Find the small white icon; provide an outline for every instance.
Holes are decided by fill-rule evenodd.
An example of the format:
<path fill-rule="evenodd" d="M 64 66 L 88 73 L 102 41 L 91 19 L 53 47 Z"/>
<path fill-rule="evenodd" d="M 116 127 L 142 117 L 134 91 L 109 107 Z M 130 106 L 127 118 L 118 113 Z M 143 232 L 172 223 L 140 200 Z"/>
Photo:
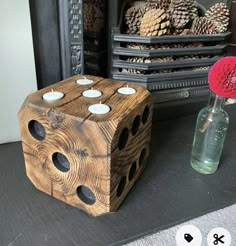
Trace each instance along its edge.
<path fill-rule="evenodd" d="M 208 246 L 216 246 L 214 245 L 221 246 L 230 246 L 231 244 L 231 236 L 229 232 L 225 229 L 220 227 L 212 229 L 208 234 L 207 239 Z"/>
<path fill-rule="evenodd" d="M 184 225 L 177 231 L 176 236 L 176 242 L 177 246 L 201 246 L 202 240 L 202 236 L 200 230 L 196 227 L 192 225 Z"/>

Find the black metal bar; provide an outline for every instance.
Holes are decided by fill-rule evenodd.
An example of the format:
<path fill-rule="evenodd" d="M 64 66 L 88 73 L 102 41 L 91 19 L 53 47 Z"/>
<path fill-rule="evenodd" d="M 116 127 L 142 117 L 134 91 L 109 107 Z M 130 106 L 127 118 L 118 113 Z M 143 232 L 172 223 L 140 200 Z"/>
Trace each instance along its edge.
<path fill-rule="evenodd" d="M 68 5 L 68 1 L 60 0 L 58 2 L 59 23 L 59 30 L 60 42 L 60 46 L 61 52 L 60 52 L 62 68 L 62 78 L 64 79 L 70 76 L 71 74 L 71 57 L 70 46 L 69 27 L 69 23 L 68 25 L 69 20 L 68 11 L 69 7 Z"/>
<path fill-rule="evenodd" d="M 163 49 L 144 50 L 138 49 L 138 53 L 136 49 L 127 48 L 119 47 L 115 47 L 113 50 L 113 54 L 117 55 L 139 57 L 157 57 L 164 56 L 191 55 L 196 55 L 209 54 L 214 55 L 223 53 L 224 49 L 226 49 L 228 45 L 226 44 L 222 44 L 224 45 L 209 46 L 205 47 L 189 48 L 179 48 Z"/>
<path fill-rule="evenodd" d="M 151 70 L 171 68 L 182 68 L 186 67 L 203 66 L 209 66 L 211 65 L 219 59 L 220 59 L 220 56 L 214 56 L 216 57 L 205 59 L 198 59 L 194 60 L 188 59 L 185 60 L 171 61 L 164 62 L 160 61 L 161 62 L 143 63 L 133 62 L 118 60 L 113 62 L 113 67 L 116 68 L 138 69 L 141 70 Z"/>
<path fill-rule="evenodd" d="M 123 42 L 130 42 L 148 44 L 172 43 L 185 42 L 199 42 L 224 41 L 229 38 L 230 38 L 231 34 L 231 32 L 224 32 L 226 33 L 206 35 L 166 35 L 158 37 L 147 37 L 136 35 L 122 34 L 118 33 L 114 33 L 113 38 L 114 41 Z"/>

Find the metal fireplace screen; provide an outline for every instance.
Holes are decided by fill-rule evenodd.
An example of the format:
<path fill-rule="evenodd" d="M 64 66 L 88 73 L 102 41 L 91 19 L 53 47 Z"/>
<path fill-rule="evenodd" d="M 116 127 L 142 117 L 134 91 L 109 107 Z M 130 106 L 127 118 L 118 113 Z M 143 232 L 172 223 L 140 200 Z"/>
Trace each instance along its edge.
<path fill-rule="evenodd" d="M 61 55 L 66 57 L 62 57 L 62 64 L 66 64 L 63 68 L 64 73 L 63 77 L 67 77 L 73 74 L 84 73 L 86 74 L 103 75 L 105 68 L 106 62 L 103 57 L 106 56 L 106 42 L 103 33 L 105 33 L 105 17 L 106 9 L 104 0 L 71 0 L 65 1 L 60 0 L 58 3 L 59 10 L 60 32 L 60 43 L 62 51 Z M 64 51 L 64 53 L 62 49 L 68 49 Z M 67 55 L 71 53 L 71 56 Z"/>
<path fill-rule="evenodd" d="M 106 51 L 107 49 L 105 21 L 106 15 L 106 9 L 105 0 L 39 0 L 41 1 L 29 0 L 30 8 L 36 66 L 38 85 L 39 89 L 76 74 L 94 74 L 106 76 Z"/>
<path fill-rule="evenodd" d="M 208 95 L 209 91 L 207 84 L 207 76 L 209 67 L 221 57 L 226 54 L 227 43 L 230 37 L 231 33 L 227 32 L 219 34 L 209 35 L 167 35 L 156 37 L 145 37 L 137 35 L 125 34 L 123 30 L 123 19 L 124 13 L 131 1 L 126 1 L 112 0 L 110 3 L 109 13 L 111 34 L 110 41 L 111 50 L 110 63 L 110 77 L 115 79 L 128 81 L 138 83 L 148 88 L 154 96 L 155 103 L 161 104 L 181 99 L 182 102 L 187 101 L 182 99 L 194 100 L 192 98 L 202 98 Z M 204 15 L 205 8 L 202 4 L 198 3 L 198 10 L 200 15 Z"/>

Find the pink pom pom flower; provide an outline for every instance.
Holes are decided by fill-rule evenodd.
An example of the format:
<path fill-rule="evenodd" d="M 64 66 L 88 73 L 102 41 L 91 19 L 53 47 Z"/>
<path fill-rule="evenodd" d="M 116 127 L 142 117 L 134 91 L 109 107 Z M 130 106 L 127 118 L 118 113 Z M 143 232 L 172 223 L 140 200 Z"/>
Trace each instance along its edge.
<path fill-rule="evenodd" d="M 236 97 L 236 57 L 232 56 L 230 56 L 222 58 L 215 63 L 211 68 L 208 75 L 208 80 L 210 89 L 217 95 L 221 97 L 229 98 Z"/>

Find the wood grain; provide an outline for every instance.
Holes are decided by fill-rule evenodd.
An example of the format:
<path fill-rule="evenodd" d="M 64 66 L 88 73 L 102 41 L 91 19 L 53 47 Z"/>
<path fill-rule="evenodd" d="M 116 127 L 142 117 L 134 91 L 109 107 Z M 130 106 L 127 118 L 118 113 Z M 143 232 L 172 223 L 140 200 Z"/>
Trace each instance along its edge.
<path fill-rule="evenodd" d="M 131 166 L 135 160 L 138 164 L 141 152 L 144 148 L 146 152 L 144 163 L 148 156 L 151 133 L 152 111 L 152 101 L 150 93 L 144 88 L 136 85 L 131 85 L 136 89 L 136 93 L 128 96 L 116 93 L 120 87 L 126 86 L 126 82 L 90 76 L 85 76 L 94 80 L 93 85 L 80 86 L 74 81 L 82 76 L 75 76 L 36 92 L 28 96 L 19 113 L 19 121 L 27 175 L 36 188 L 52 196 L 95 216 L 116 210 L 119 206 L 141 173 L 145 165 L 137 165 L 137 170 L 132 180 L 128 180 L 129 173 Z M 111 107 L 111 111 L 104 115 L 93 115 L 88 110 L 88 106 L 99 101 L 107 104 Z M 41 96 L 52 89 L 65 93 L 64 98 L 53 103 L 46 103 Z M 39 122 L 44 129 L 45 136 L 39 140 L 28 128 L 33 126 L 28 122 Z M 87 187 L 94 195 L 95 201 L 91 203 L 84 200 L 77 191 L 81 187 Z M 93 99 L 82 96 L 82 91 L 92 88 L 102 91 L 102 97 Z M 120 150 L 119 146 L 122 132 L 127 127 L 128 139 L 124 148 Z M 135 135 L 132 130 L 134 120 L 138 115 L 140 119 L 140 124 Z M 141 121 L 145 107 L 149 107 L 149 115 L 145 124 Z M 59 169 L 66 159 L 69 170 Z M 126 177 L 126 185 L 121 188 L 120 181 L 122 177 Z M 84 193 L 87 199 L 92 198 L 88 193 Z M 64 158 L 54 158 L 59 155 Z M 118 196 L 117 190 L 122 190 Z"/>

